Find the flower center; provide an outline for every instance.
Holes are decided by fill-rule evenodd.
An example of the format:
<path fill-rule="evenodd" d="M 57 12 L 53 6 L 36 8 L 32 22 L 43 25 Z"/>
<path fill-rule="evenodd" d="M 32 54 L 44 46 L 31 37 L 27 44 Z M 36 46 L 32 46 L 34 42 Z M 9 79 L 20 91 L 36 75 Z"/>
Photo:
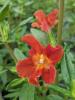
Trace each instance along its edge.
<path fill-rule="evenodd" d="M 37 71 L 39 69 L 49 68 L 49 63 L 50 65 L 51 61 L 46 55 L 42 54 L 37 54 L 32 57 L 33 62 L 36 67 Z"/>

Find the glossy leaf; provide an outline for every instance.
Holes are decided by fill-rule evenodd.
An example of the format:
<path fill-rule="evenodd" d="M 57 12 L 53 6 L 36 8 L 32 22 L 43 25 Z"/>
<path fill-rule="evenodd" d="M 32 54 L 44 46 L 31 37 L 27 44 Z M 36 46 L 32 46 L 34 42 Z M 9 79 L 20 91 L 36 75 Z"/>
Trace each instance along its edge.
<path fill-rule="evenodd" d="M 14 87 L 19 85 L 24 82 L 24 79 L 17 78 L 17 79 L 12 80 L 7 86 L 6 88 L 7 90 Z"/>
<path fill-rule="evenodd" d="M 17 48 L 14 49 L 14 54 L 17 59 L 17 60 L 21 60 L 25 58 L 25 55 Z"/>
<path fill-rule="evenodd" d="M 37 29 L 31 28 L 31 31 L 32 35 L 42 43 L 45 45 L 48 43 L 47 34 L 48 33 L 45 33 Z"/>

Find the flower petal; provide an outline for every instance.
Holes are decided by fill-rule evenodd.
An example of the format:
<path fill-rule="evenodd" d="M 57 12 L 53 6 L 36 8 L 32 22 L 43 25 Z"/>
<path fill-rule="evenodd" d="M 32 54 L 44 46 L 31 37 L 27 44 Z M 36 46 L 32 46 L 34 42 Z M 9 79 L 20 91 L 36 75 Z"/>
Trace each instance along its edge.
<path fill-rule="evenodd" d="M 47 22 L 48 21 L 42 21 L 42 23 L 40 25 L 41 30 L 45 32 L 48 32 L 50 27 Z"/>
<path fill-rule="evenodd" d="M 32 56 L 36 53 L 34 50 L 35 49 L 30 49 L 29 51 L 29 55 Z"/>
<path fill-rule="evenodd" d="M 34 15 L 39 23 L 42 23 L 43 20 L 46 20 L 46 16 L 42 10 L 39 10 L 35 12 Z"/>
<path fill-rule="evenodd" d="M 56 75 L 56 71 L 55 66 L 51 65 L 50 64 L 50 68 L 46 70 L 45 69 L 42 75 L 42 77 L 45 82 L 45 83 L 50 84 L 54 83 L 55 81 Z"/>
<path fill-rule="evenodd" d="M 48 21 L 50 28 L 51 28 L 55 25 L 57 21 L 57 18 L 58 10 L 56 9 L 54 10 L 49 14 L 48 13 L 47 20 Z"/>
<path fill-rule="evenodd" d="M 52 60 L 53 64 L 55 64 L 60 61 L 63 55 L 64 55 L 64 51 L 62 46 L 58 45 L 55 47 L 50 46 L 52 45 L 48 45 L 46 49 L 46 53 L 48 57 Z"/>
<path fill-rule="evenodd" d="M 30 58 L 26 58 L 26 59 L 19 61 L 16 67 L 17 67 L 17 71 L 20 77 L 29 77 L 35 75 L 35 69 Z"/>
<path fill-rule="evenodd" d="M 48 32 L 49 28 L 49 26 L 47 22 L 46 16 L 42 10 L 37 10 L 39 11 L 36 11 L 34 15 L 36 17 L 38 24 L 39 22 L 39 27 L 40 27 L 42 31 Z"/>
<path fill-rule="evenodd" d="M 21 40 L 24 42 L 25 42 L 33 48 L 35 52 L 41 53 L 41 52 L 43 48 L 43 46 L 30 34 L 26 34 L 28 35 L 23 36 Z"/>
<path fill-rule="evenodd" d="M 37 78 L 30 77 L 29 79 L 29 83 L 35 85 L 35 86 L 39 86 L 39 82 Z"/>
<path fill-rule="evenodd" d="M 35 28 L 40 28 L 40 26 L 38 22 L 33 22 L 31 26 L 34 28 L 37 27 Z"/>

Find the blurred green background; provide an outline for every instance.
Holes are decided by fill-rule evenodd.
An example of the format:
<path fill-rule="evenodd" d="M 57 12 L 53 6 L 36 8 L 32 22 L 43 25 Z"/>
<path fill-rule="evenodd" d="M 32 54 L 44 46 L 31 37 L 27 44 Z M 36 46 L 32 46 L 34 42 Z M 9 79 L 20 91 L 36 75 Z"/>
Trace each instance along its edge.
<path fill-rule="evenodd" d="M 12 99 L 8 99 L 8 97 L 13 98 L 12 100 L 17 100 L 16 98 L 18 97 L 19 93 L 16 91 L 19 91 L 20 93 L 20 88 L 15 89 L 11 89 L 11 87 L 23 84 L 23 80 L 18 79 L 18 77 L 16 73 L 15 66 L 16 66 L 15 63 L 12 58 L 9 54 L 7 48 L 5 47 L 5 43 L 9 43 L 10 47 L 13 49 L 17 47 L 18 48 L 26 55 L 28 55 L 27 52 L 29 49 L 27 45 L 20 42 L 20 37 L 25 34 L 30 32 L 31 24 L 35 19 L 33 16 L 34 12 L 39 9 L 43 9 L 45 13 L 48 13 L 52 11 L 52 9 L 58 8 L 58 1 L 60 0 L 0 0 L 0 34 L 1 32 L 0 37 L 0 90 L 4 97 L 7 93 L 7 99 L 4 100 L 10 100 Z M 69 43 L 71 43 L 75 45 L 75 0 L 64 0 L 65 2 L 64 18 L 63 33 L 63 41 Z M 20 96 L 20 100 L 25 100 L 25 99 Z M 11 91 L 13 93 L 9 95 L 8 95 Z M 56 26 L 55 31 L 57 31 L 57 27 Z M 11 84 L 11 82 L 13 79 L 14 81 Z M 25 88 L 21 91 L 22 93 Z M 57 99 L 53 99 L 51 100 L 55 100 Z M 29 99 L 32 100 L 34 99 Z M 64 99 L 59 99 L 62 100 Z M 59 100 L 58 98 L 57 100 Z M 17 85 L 14 85 L 15 84 Z"/>

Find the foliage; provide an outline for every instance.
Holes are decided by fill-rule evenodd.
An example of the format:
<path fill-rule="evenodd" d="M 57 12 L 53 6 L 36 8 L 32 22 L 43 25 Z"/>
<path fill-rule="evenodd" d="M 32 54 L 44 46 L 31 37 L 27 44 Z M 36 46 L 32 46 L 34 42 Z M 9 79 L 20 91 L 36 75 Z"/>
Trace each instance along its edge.
<path fill-rule="evenodd" d="M 0 100 L 23 100 L 73 100 L 73 97 L 75 97 L 75 84 L 74 86 L 75 82 L 75 0 L 65 0 L 65 8 L 64 17 L 63 34 L 63 42 L 62 44 L 64 48 L 65 53 L 63 58 L 61 62 L 57 65 L 58 75 L 58 83 L 57 83 L 54 85 L 50 85 L 48 91 L 46 87 L 47 86 L 38 88 L 28 84 L 26 79 L 20 79 L 17 74 L 16 70 L 16 66 L 15 61 L 18 60 L 25 58 L 28 54 L 29 49 L 28 45 L 24 44 L 21 42 L 20 41 L 21 36 L 22 36 L 27 33 L 30 33 L 34 35 L 42 44 L 46 45 L 47 42 L 48 44 L 48 40 L 46 39 L 47 35 L 39 30 L 31 28 L 31 23 L 34 22 L 35 18 L 34 19 L 33 14 L 36 10 L 41 9 L 42 9 L 48 14 L 52 9 L 57 8 L 58 8 L 58 1 L 60 0 L 38 0 L 38 3 L 37 0 L 0 0 Z M 52 31 L 54 34 L 55 37 L 56 35 L 57 29 L 57 25 Z M 7 44 L 11 47 L 9 52 L 7 45 L 5 44 Z M 44 40 L 44 41 L 41 40 L 45 39 Z M 13 57 L 12 55 L 13 52 Z"/>

